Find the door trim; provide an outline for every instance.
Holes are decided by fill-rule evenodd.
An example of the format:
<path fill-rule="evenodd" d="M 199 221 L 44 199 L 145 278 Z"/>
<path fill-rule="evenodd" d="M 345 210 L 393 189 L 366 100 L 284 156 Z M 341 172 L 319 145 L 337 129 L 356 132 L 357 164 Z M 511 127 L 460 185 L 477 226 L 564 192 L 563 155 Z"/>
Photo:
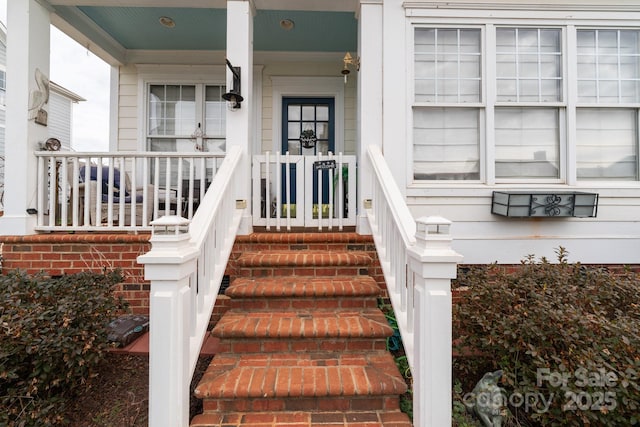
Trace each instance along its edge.
<path fill-rule="evenodd" d="M 333 97 L 335 104 L 335 152 L 344 152 L 344 147 L 345 111 L 344 106 L 345 92 L 344 81 L 342 77 L 301 77 L 271 76 L 273 92 L 272 101 L 272 152 L 280 152 L 282 133 L 282 97 Z"/>

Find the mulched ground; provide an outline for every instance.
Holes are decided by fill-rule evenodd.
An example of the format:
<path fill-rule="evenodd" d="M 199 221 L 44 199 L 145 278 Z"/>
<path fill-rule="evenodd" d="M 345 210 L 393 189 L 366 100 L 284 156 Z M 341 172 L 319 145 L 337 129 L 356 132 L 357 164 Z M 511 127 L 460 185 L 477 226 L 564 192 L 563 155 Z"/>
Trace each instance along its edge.
<path fill-rule="evenodd" d="M 148 356 L 117 354 L 110 353 L 100 367 L 97 376 L 88 383 L 85 391 L 74 403 L 68 414 L 71 427 L 146 427 L 148 423 Z M 200 358 L 197 365 L 192 390 L 212 358 Z M 191 417 L 201 411 L 201 402 L 197 399 L 192 398 L 190 411 Z"/>

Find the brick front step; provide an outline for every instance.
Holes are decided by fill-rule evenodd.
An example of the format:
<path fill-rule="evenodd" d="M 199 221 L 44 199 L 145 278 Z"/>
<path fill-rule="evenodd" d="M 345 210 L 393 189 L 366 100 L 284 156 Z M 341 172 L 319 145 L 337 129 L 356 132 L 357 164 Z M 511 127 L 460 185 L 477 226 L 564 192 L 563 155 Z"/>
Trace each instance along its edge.
<path fill-rule="evenodd" d="M 353 298 L 364 297 L 377 297 L 380 293 L 380 289 L 376 282 L 369 276 L 355 277 L 342 277 L 323 278 L 311 277 L 285 277 L 256 279 L 252 278 L 237 278 L 226 291 L 226 295 L 234 299 L 259 298 L 314 298 L 323 297 L 332 298 L 349 296 Z"/>
<path fill-rule="evenodd" d="M 237 262 L 240 267 L 255 268 L 260 268 L 265 266 L 282 267 L 291 267 L 295 266 L 301 268 L 306 266 L 310 266 L 315 268 L 331 266 L 335 267 L 348 266 L 366 266 L 371 264 L 372 260 L 370 256 L 365 253 L 353 251 L 354 252 L 318 251 L 262 251 L 264 252 L 247 253 L 242 255 Z"/>
<path fill-rule="evenodd" d="M 212 335 L 221 339 L 246 338 L 253 338 L 258 340 L 279 338 L 286 339 L 295 339 L 318 338 L 322 339 L 351 338 L 360 338 L 383 339 L 394 334 L 392 329 L 379 309 L 369 309 L 360 311 L 336 311 L 300 310 L 296 311 L 268 312 L 261 311 L 253 312 L 237 311 L 231 310 L 221 319 L 212 331 Z"/>
<path fill-rule="evenodd" d="M 407 390 L 406 384 L 399 374 L 390 354 L 383 351 L 358 354 L 327 353 L 283 354 L 220 355 L 214 358 L 195 391 L 196 397 L 205 398 L 205 412 L 208 403 L 218 404 L 211 399 L 282 399 L 283 403 L 279 410 L 287 410 L 296 405 L 296 401 L 302 399 L 318 398 L 326 404 L 333 398 L 347 403 L 351 398 L 366 397 L 388 397 L 396 399 Z M 323 410 L 320 406 L 303 410 Z"/>
<path fill-rule="evenodd" d="M 230 306 L 235 309 L 248 311 L 289 310 L 294 311 L 298 310 L 319 309 L 333 310 L 342 309 L 361 309 L 377 307 L 377 297 L 381 292 L 376 282 L 370 276 L 324 278 L 295 276 L 291 277 L 237 278 L 226 291 L 226 296 L 232 298 Z"/>
<path fill-rule="evenodd" d="M 240 412 L 225 414 L 215 414 L 211 413 L 198 416 L 191 423 L 192 427 L 276 427 L 309 427 L 313 426 L 320 427 L 324 426 L 329 427 L 411 427 L 412 425 L 405 413 L 391 410 L 389 411 L 358 411 L 336 412 L 260 412 L 246 413 Z"/>
<path fill-rule="evenodd" d="M 306 250 L 294 251 L 279 250 L 275 251 L 248 252 L 243 254 L 235 261 L 236 275 L 240 277 L 277 277 L 306 276 L 319 277 L 354 276 L 367 275 L 372 262 L 372 257 L 363 252 L 355 251 L 322 251 Z"/>

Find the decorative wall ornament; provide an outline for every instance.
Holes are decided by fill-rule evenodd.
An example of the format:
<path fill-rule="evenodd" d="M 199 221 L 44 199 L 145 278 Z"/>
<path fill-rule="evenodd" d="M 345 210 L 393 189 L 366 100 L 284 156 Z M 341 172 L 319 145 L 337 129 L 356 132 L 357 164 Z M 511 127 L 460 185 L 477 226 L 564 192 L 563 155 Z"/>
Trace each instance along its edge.
<path fill-rule="evenodd" d="M 40 69 L 36 68 L 35 73 L 35 78 L 37 89 L 32 90 L 30 95 L 29 110 L 29 119 L 34 119 L 36 123 L 47 127 L 48 115 L 47 111 L 43 108 L 46 103 L 47 105 L 49 98 L 49 86 L 50 82 L 48 77 L 42 73 Z"/>
<path fill-rule="evenodd" d="M 317 140 L 317 138 L 314 131 L 310 129 L 306 129 L 301 133 L 300 140 L 301 143 L 304 148 L 311 148 L 315 147 Z"/>

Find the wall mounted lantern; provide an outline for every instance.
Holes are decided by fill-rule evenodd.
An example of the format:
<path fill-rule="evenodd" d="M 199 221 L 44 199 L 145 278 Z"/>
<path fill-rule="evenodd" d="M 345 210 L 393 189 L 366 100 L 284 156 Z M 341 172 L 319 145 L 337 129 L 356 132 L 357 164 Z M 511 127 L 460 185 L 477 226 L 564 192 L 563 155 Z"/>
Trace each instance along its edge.
<path fill-rule="evenodd" d="M 234 67 L 227 58 L 226 63 L 233 75 L 233 82 L 232 89 L 228 92 L 222 95 L 222 98 L 228 102 L 229 109 L 233 111 L 241 108 L 241 103 L 244 99 L 241 95 L 241 79 L 240 75 L 241 71 L 241 67 Z"/>
<path fill-rule="evenodd" d="M 576 192 L 502 192 L 494 191 L 492 199 L 492 214 L 510 217 L 596 217 L 597 213 L 598 194 L 594 193 Z"/>

